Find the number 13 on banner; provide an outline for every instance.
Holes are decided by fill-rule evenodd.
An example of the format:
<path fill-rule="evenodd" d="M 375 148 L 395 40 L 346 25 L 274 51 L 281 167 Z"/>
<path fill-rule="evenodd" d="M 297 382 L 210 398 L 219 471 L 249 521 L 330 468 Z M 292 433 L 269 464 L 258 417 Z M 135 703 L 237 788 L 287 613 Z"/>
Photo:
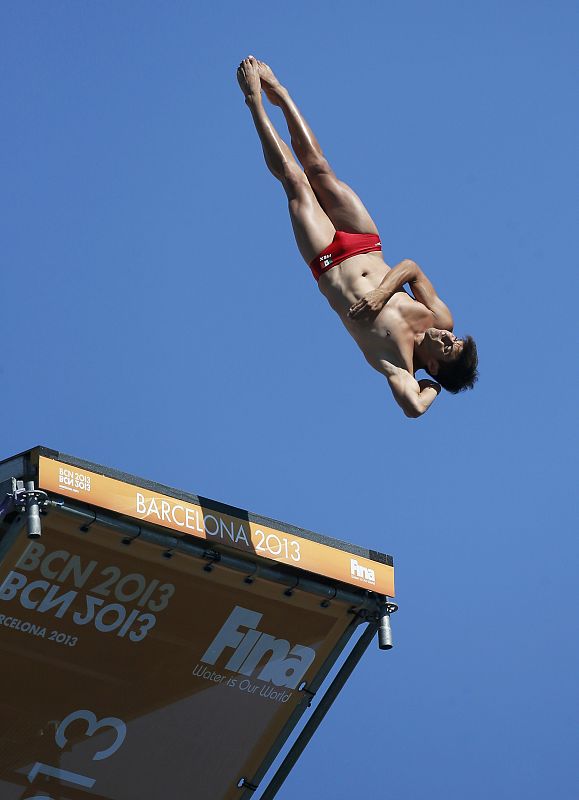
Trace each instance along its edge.
<path fill-rule="evenodd" d="M 70 713 L 59 725 L 55 734 L 55 741 L 62 750 L 66 747 L 68 740 L 66 734 L 68 727 L 77 720 L 83 720 L 86 724 L 86 736 L 91 737 L 98 731 L 108 728 L 113 729 L 116 733 L 115 739 L 109 747 L 96 753 L 92 760 L 97 761 L 106 759 L 113 755 L 122 745 L 126 735 L 126 724 L 120 719 L 113 717 L 109 717 L 98 720 L 95 714 L 88 710 L 82 709 Z M 95 784 L 96 779 L 39 762 L 36 762 L 30 769 L 27 776 L 31 784 L 39 774 L 51 777 L 89 789 Z M 49 795 L 36 795 L 29 800 L 54 800 Z"/>

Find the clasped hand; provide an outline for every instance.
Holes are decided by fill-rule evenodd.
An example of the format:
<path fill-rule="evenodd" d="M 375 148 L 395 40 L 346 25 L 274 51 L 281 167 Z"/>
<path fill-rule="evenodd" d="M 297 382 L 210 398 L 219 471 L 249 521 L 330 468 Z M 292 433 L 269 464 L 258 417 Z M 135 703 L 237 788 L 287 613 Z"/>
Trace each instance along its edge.
<path fill-rule="evenodd" d="M 348 316 L 353 319 L 366 317 L 379 312 L 385 306 L 388 297 L 379 288 L 371 291 L 351 306 L 348 312 Z"/>

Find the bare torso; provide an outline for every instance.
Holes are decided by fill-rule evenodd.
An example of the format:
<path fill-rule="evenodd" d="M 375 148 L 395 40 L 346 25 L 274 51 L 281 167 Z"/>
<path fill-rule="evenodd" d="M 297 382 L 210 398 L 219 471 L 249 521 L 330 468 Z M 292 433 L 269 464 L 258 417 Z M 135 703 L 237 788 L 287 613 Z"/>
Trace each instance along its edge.
<path fill-rule="evenodd" d="M 384 362 L 388 362 L 414 375 L 413 359 L 415 336 L 425 331 L 433 325 L 433 313 L 424 305 L 402 290 L 395 293 L 376 316 L 368 320 L 351 319 L 348 315 L 349 308 L 357 301 L 379 286 L 390 269 L 378 251 L 351 257 L 321 275 L 319 281 L 319 289 L 324 295 L 360 348 L 369 364 L 380 372 L 384 372 Z"/>

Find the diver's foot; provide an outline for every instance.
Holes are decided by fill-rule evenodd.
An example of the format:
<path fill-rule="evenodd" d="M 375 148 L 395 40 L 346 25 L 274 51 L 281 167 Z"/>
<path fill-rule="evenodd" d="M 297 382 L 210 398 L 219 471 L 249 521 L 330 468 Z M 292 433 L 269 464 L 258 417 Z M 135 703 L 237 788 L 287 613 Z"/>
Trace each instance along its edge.
<path fill-rule="evenodd" d="M 274 74 L 271 68 L 264 62 L 258 60 L 257 63 L 262 88 L 270 102 L 275 105 L 280 105 L 281 99 L 283 92 L 283 87 Z"/>
<path fill-rule="evenodd" d="M 261 84 L 257 60 L 252 56 L 248 56 L 240 64 L 237 70 L 237 76 L 238 82 L 247 102 L 252 102 L 261 99 Z"/>

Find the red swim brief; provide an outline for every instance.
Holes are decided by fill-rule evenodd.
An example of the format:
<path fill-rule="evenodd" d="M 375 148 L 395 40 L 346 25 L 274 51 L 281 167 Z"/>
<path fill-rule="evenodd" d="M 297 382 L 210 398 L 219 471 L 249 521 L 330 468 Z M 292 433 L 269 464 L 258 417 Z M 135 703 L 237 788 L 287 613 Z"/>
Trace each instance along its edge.
<path fill-rule="evenodd" d="M 382 250 L 379 236 L 375 234 L 369 234 L 351 233 L 343 231 L 336 231 L 333 241 L 315 258 L 309 263 L 314 277 L 317 281 L 322 274 L 346 259 L 356 255 L 371 252 L 377 252 Z"/>

